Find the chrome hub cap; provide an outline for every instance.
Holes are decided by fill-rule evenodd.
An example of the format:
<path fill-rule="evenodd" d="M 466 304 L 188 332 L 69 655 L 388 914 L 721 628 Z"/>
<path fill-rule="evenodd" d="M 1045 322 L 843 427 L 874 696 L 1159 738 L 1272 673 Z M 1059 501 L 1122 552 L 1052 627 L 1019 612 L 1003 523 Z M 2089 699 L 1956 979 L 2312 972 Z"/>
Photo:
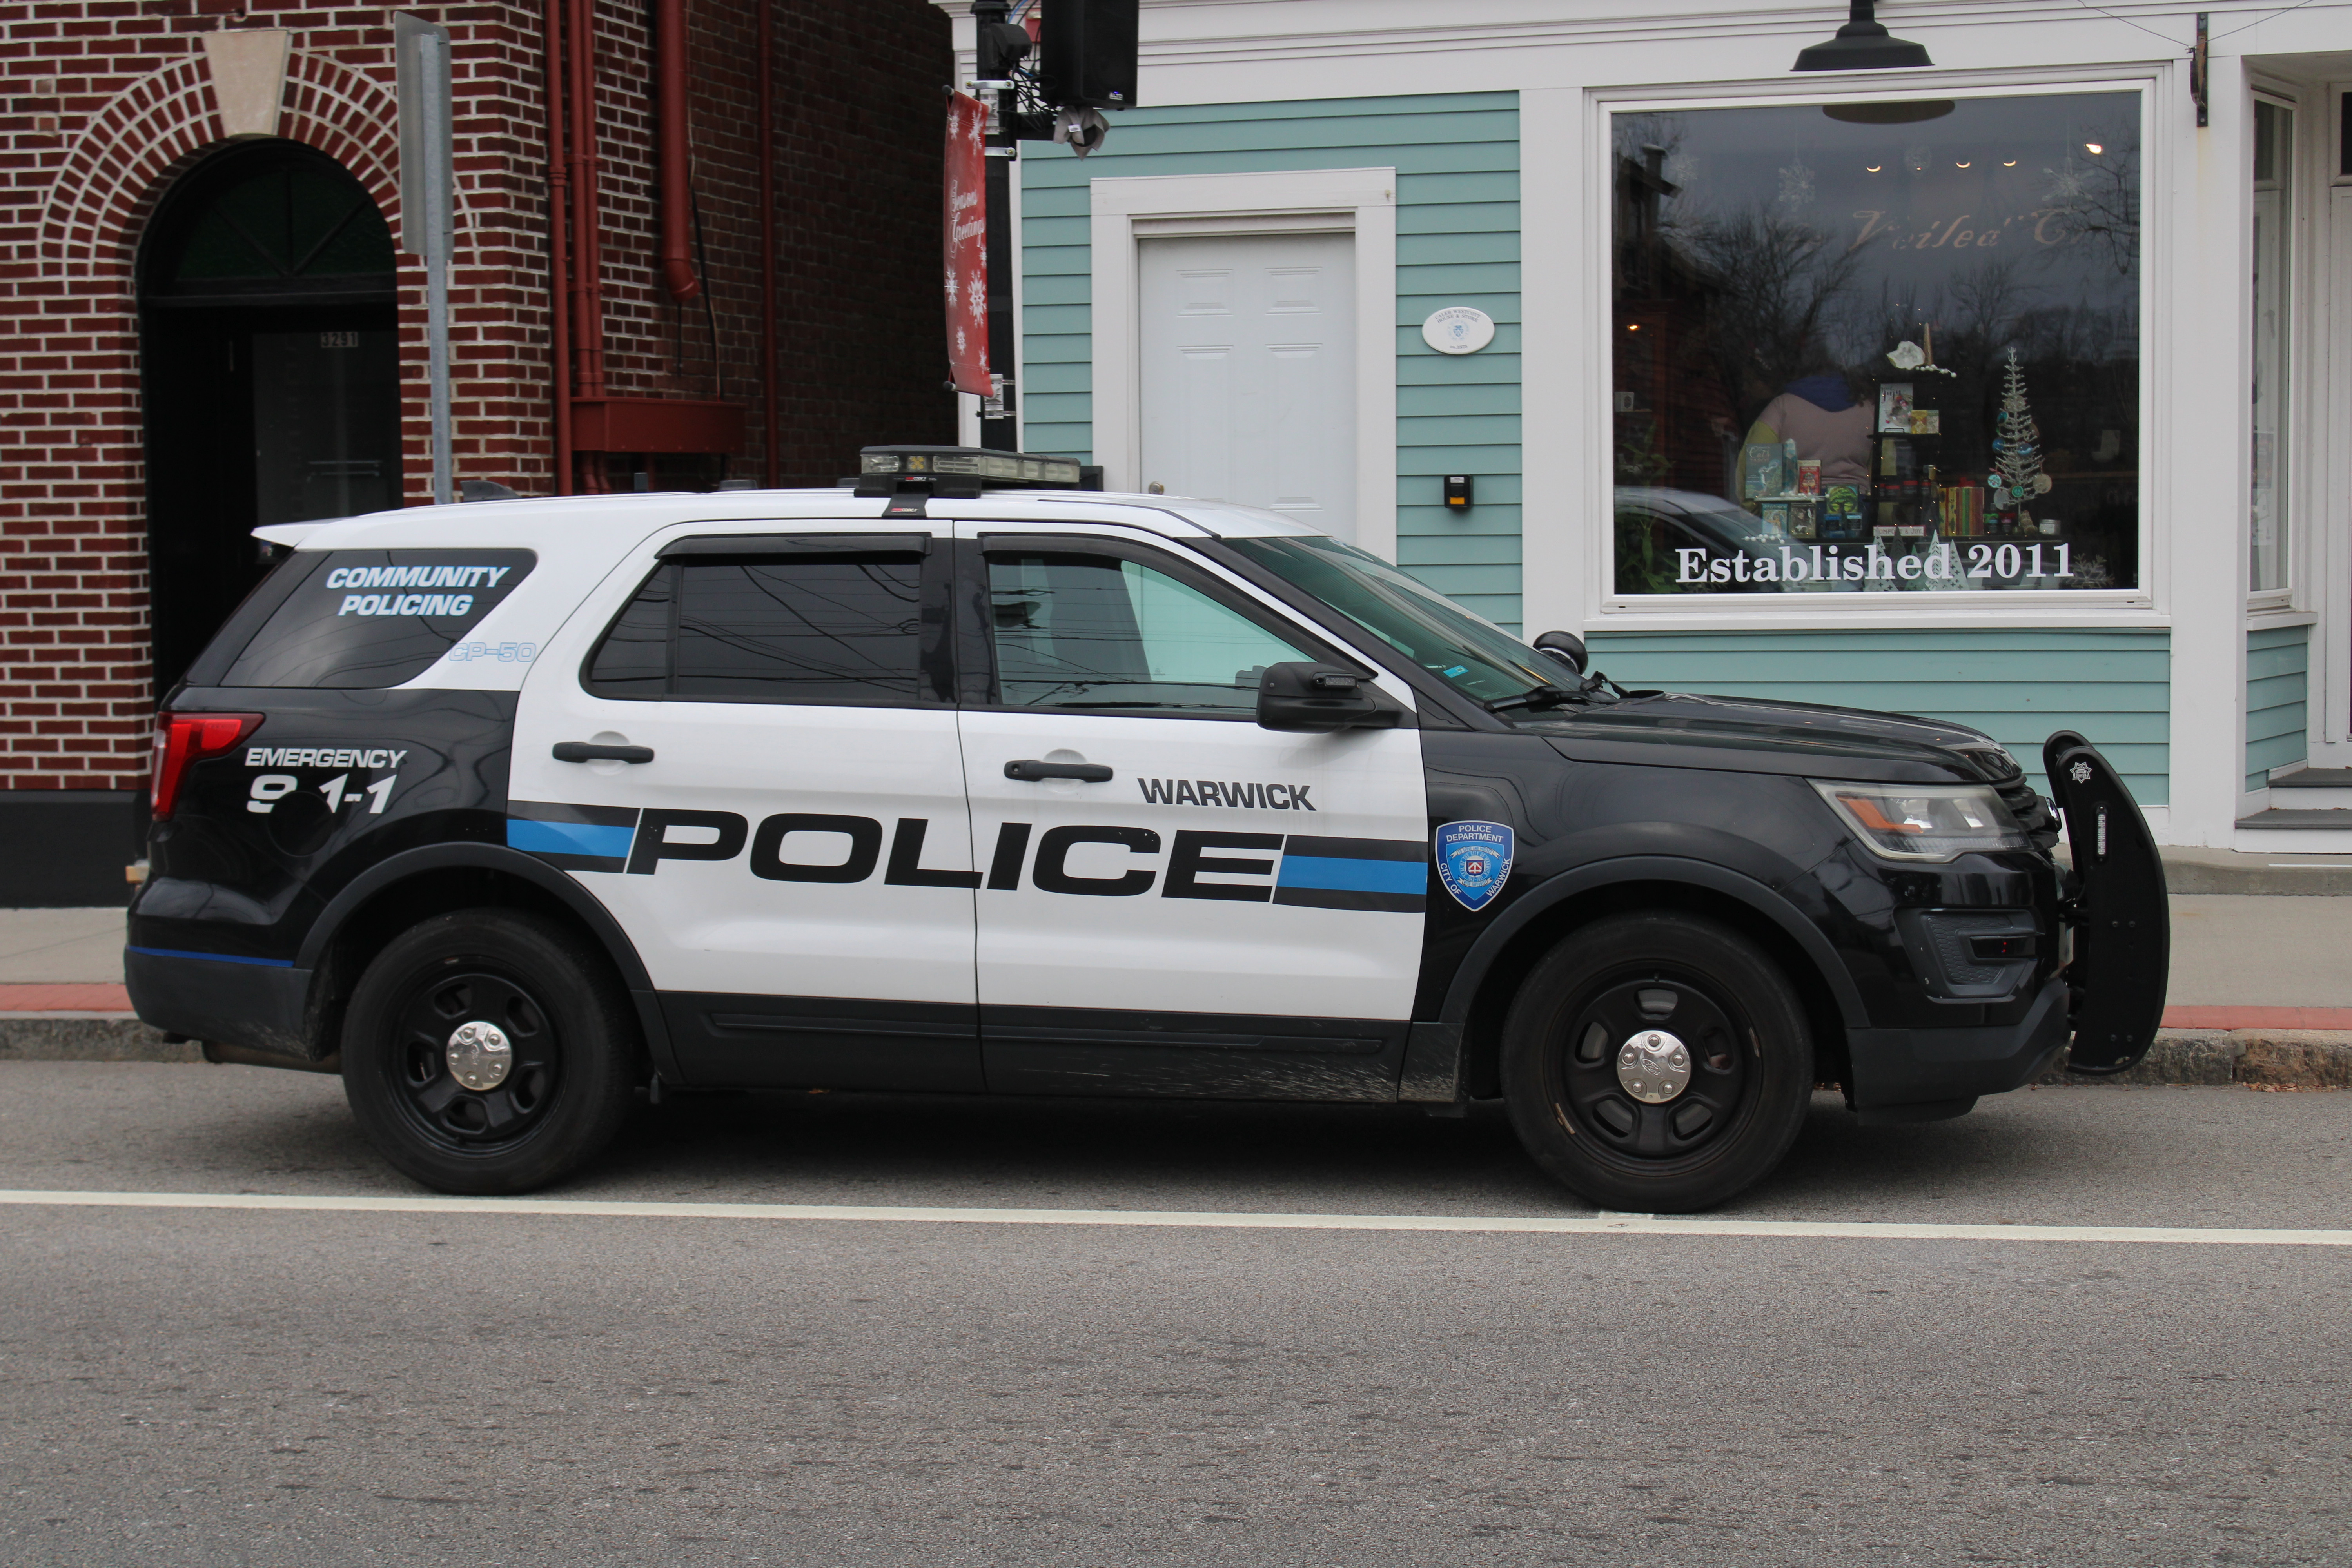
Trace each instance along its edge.
<path fill-rule="evenodd" d="M 514 1062 L 513 1049 L 506 1034 L 495 1025 L 482 1021 L 469 1021 L 457 1027 L 448 1037 L 446 1051 L 450 1075 L 467 1089 L 478 1091 L 493 1090 L 508 1078 Z"/>
<path fill-rule="evenodd" d="M 1623 1043 L 1617 1055 L 1616 1072 L 1621 1087 L 1633 1099 L 1646 1104 L 1661 1104 L 1681 1095 L 1692 1080 L 1692 1055 L 1680 1038 L 1664 1030 L 1646 1029 L 1635 1033 Z"/>

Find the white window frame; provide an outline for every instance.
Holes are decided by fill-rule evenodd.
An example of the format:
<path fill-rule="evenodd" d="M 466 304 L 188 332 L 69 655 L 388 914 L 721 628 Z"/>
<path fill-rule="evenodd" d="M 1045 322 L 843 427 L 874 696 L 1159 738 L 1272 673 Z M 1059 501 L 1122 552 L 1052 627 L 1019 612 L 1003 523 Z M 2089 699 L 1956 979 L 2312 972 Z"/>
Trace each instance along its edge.
<path fill-rule="evenodd" d="M 1159 237 L 1348 232 L 1353 235 L 1356 327 L 1356 545 L 1392 560 L 1396 542 L 1396 174 L 1393 168 L 1349 168 L 1093 179 L 1089 185 L 1092 316 L 1092 444 L 1108 491 L 1133 491 L 1141 489 L 1139 240 Z"/>
<path fill-rule="evenodd" d="M 2285 241 L 2288 272 L 2287 471 L 2284 497 L 2288 571 L 2281 586 L 2247 592 L 2248 629 L 2315 622 L 2308 599 L 2305 558 L 2319 543 L 2310 514 L 2320 498 L 2305 473 L 2316 457 L 2313 405 L 2321 384 L 2316 372 L 2326 354 L 2323 339 L 2316 331 L 2314 213 L 2326 207 L 2328 181 L 2314 178 L 2328 151 L 2316 146 L 2315 131 L 2333 128 L 2332 116 L 2312 113 L 2305 88 L 2264 74 L 2252 73 L 2248 83 L 2247 127 L 2252 139 L 2255 103 L 2266 100 L 2295 116 L 2290 149 L 2296 164 L 2289 175 L 2290 222 Z M 2248 274 L 2248 343 L 2245 382 L 2252 386 L 2252 175 L 2250 160 L 2243 185 Z M 2249 467 L 2245 523 L 2251 578 L 2251 494 L 2252 430 L 2250 414 L 2245 445 Z M 2330 122 L 2315 128 L 2314 119 Z"/>
<path fill-rule="evenodd" d="M 2027 592 L 1624 595 L 1614 592 L 1613 455 L 1607 413 L 1613 407 L 1613 366 L 1608 353 L 1591 355 L 1586 406 L 1595 412 L 1582 434 L 1584 516 L 1597 521 L 1582 542 L 1582 624 L 1588 631 L 1913 628 L 1981 626 L 2168 626 L 2162 548 L 2171 507 L 2164 482 L 2165 409 L 2158 389 L 2167 384 L 2172 331 L 2164 302 L 2170 268 L 2160 237 L 2168 233 L 2168 141 L 2158 122 L 2163 79 L 2147 65 L 2036 71 L 1962 70 L 1835 82 L 1812 79 L 1734 82 L 1696 88 L 1619 87 L 1587 89 L 1583 335 L 1589 344 L 1612 342 L 1613 117 L 1617 114 L 1939 98 L 2040 97 L 2072 91 L 2137 90 L 2140 99 L 2141 192 L 2139 449 L 2140 455 L 2139 584 L 2132 589 Z"/>

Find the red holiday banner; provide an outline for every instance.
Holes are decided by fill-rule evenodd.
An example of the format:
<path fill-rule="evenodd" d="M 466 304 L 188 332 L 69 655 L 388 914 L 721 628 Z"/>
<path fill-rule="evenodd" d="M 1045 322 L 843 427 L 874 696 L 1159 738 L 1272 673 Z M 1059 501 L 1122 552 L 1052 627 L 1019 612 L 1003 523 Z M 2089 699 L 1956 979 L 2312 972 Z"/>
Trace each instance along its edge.
<path fill-rule="evenodd" d="M 958 391 L 985 395 L 992 391 L 988 357 L 986 245 L 986 109 L 976 98 L 958 92 L 950 97 L 948 117 L 945 166 L 944 237 L 946 320 L 952 383 Z"/>

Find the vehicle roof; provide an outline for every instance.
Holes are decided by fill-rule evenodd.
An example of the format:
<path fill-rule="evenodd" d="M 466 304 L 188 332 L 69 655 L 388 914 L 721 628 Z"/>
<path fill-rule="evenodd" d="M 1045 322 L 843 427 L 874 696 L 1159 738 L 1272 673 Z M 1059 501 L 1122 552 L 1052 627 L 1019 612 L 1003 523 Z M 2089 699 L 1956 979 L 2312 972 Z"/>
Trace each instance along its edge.
<path fill-rule="evenodd" d="M 1319 536 L 1328 532 L 1276 512 L 1192 498 L 1065 490 L 991 490 L 974 500 L 931 500 L 924 519 L 884 519 L 887 500 L 839 489 L 737 490 L 532 498 L 407 508 L 350 518 L 270 525 L 253 530 L 257 538 L 304 551 L 360 548 L 446 548 L 511 545 L 626 548 L 656 529 L 688 522 L 748 523 L 852 522 L 875 531 L 925 531 L 928 523 L 956 521 L 1115 523 L 1172 537 Z"/>

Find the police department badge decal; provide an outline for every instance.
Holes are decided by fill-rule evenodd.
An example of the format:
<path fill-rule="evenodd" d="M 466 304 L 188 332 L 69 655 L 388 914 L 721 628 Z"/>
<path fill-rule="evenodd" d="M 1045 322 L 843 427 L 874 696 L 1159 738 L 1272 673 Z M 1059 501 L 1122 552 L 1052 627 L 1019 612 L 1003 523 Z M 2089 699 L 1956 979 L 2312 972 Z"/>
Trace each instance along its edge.
<path fill-rule="evenodd" d="M 1512 868 L 1515 836 L 1510 826 L 1489 821 L 1458 821 L 1441 826 L 1434 833 L 1434 855 L 1438 878 L 1447 891 L 1470 912 L 1479 912 L 1499 894 Z"/>

